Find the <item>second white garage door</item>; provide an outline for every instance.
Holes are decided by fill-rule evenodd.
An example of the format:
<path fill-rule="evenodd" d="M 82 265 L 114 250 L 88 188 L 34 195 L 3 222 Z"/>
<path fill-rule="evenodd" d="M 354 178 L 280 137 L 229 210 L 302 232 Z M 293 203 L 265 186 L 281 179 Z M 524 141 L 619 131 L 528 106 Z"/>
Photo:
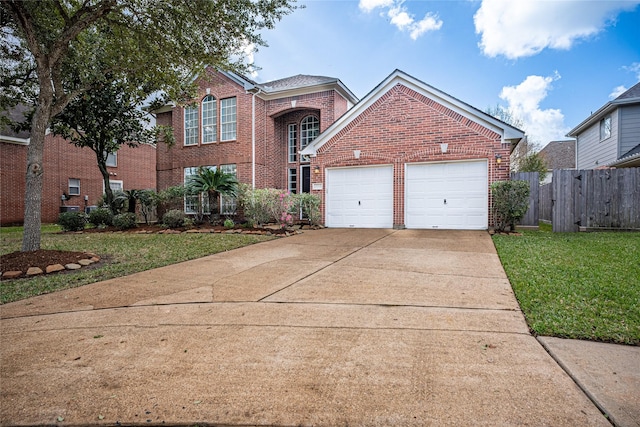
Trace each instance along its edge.
<path fill-rule="evenodd" d="M 326 226 L 331 227 L 380 228 L 391 228 L 393 224 L 393 165 L 383 166 L 326 169 Z"/>
<path fill-rule="evenodd" d="M 405 188 L 405 224 L 407 228 L 477 229 L 486 229 L 488 225 L 488 185 L 487 160 L 473 161 L 450 162 L 406 165 Z"/>

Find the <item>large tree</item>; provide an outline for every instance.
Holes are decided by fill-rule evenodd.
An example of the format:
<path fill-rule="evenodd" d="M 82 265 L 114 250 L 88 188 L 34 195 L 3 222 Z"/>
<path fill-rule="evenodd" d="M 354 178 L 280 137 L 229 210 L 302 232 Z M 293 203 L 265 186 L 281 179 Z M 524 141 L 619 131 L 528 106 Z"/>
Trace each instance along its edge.
<path fill-rule="evenodd" d="M 91 149 L 95 154 L 98 167 L 103 178 L 107 205 L 115 215 L 113 192 L 110 187 L 109 173 L 107 169 L 107 159 L 109 155 L 117 152 L 121 146 L 125 144 L 131 147 L 136 147 L 140 144 L 155 142 L 155 129 L 147 126 L 149 121 L 145 113 L 138 108 L 140 99 L 136 98 L 134 92 L 127 91 L 127 85 L 120 81 L 114 81 L 97 85 L 72 101 L 63 112 L 53 118 L 51 129 L 54 134 L 62 136 L 78 147 L 85 147 Z"/>
<path fill-rule="evenodd" d="M 23 251 L 37 250 L 40 246 L 40 234 L 44 139 L 52 118 L 61 113 L 71 101 L 97 84 L 108 83 L 110 77 L 127 83 L 129 90 L 135 91 L 142 87 L 155 90 L 164 90 L 174 99 L 189 98 L 186 83 L 193 84 L 195 76 L 202 74 L 206 66 L 221 69 L 242 71 L 244 65 L 242 54 L 248 46 L 265 45 L 259 33 L 263 28 L 272 28 L 280 18 L 294 9 L 293 0 L 45 0 L 38 1 L 0 0 L 0 20 L 2 27 L 0 38 L 0 108 L 7 109 L 21 103 L 32 105 L 34 109 L 30 125 L 31 135 L 27 158 Z"/>

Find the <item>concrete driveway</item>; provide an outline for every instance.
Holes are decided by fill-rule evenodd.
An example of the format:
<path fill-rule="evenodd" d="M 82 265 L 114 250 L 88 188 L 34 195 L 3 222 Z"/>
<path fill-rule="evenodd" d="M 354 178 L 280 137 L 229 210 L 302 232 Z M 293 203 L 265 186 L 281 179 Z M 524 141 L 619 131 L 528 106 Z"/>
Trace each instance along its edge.
<path fill-rule="evenodd" d="M 56 424 L 61 425 L 112 424 L 161 425 L 384 425 L 554 425 L 606 426 L 611 425 L 529 332 L 487 232 L 327 229 L 264 243 L 184 263 L 1 306 L 1 392 L 0 425 Z"/>

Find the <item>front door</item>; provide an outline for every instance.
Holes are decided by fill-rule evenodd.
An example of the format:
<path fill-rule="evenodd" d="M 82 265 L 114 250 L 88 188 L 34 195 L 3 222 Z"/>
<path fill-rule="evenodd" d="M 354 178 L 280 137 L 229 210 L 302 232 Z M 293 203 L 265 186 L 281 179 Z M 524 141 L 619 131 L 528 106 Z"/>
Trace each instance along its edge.
<path fill-rule="evenodd" d="M 302 165 L 301 168 L 301 177 L 302 175 L 301 184 L 301 192 L 304 193 L 309 193 L 311 188 L 310 183 L 310 165 Z"/>

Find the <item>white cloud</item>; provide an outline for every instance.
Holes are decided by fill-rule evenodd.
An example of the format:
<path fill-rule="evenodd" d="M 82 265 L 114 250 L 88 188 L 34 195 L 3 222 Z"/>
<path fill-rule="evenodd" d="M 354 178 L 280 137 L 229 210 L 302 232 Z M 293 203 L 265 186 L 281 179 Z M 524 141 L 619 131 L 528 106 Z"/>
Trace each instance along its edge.
<path fill-rule="evenodd" d="M 546 97 L 554 81 L 560 79 L 560 75 L 556 73 L 554 76 L 545 77 L 533 75 L 527 77 L 523 82 L 516 86 L 504 86 L 500 94 L 500 98 L 508 102 L 507 108 L 515 118 L 523 120 L 524 129 L 531 140 L 544 144 L 553 140 L 562 139 L 570 129 L 564 125 L 564 116 L 560 109 L 541 109 L 540 104 Z"/>
<path fill-rule="evenodd" d="M 394 3 L 394 0 L 359 0 L 359 8 L 364 11 L 368 13 L 377 8 L 382 7 L 392 7 Z"/>
<path fill-rule="evenodd" d="M 592 36 L 603 30 L 606 25 L 612 22 L 617 14 L 624 10 L 632 10 L 639 4 L 640 0 L 580 1 L 502 0 L 484 0 L 474 17 L 476 33 L 481 35 L 480 47 L 485 55 L 492 57 L 503 55 L 510 59 L 534 55 L 546 48 L 566 50 L 571 48 L 576 41 Z"/>
<path fill-rule="evenodd" d="M 404 5 L 404 0 L 360 0 L 359 5 L 360 9 L 368 13 L 377 8 L 387 8 L 388 10 L 386 14 L 389 19 L 391 24 L 395 25 L 401 31 L 409 32 L 411 39 L 415 40 L 426 32 L 439 30 L 443 26 L 443 21 L 439 19 L 438 15 L 430 12 L 426 14 L 422 20 L 416 22 L 415 15 L 411 14 Z"/>
<path fill-rule="evenodd" d="M 614 99 L 621 95 L 623 93 L 627 91 L 627 89 L 624 85 L 620 85 L 620 86 L 615 87 L 611 93 L 609 95 L 609 99 Z"/>
<path fill-rule="evenodd" d="M 627 71 L 631 72 L 635 74 L 637 80 L 640 81 L 640 62 L 635 62 L 628 66 L 623 66 L 622 68 L 626 71 Z"/>

